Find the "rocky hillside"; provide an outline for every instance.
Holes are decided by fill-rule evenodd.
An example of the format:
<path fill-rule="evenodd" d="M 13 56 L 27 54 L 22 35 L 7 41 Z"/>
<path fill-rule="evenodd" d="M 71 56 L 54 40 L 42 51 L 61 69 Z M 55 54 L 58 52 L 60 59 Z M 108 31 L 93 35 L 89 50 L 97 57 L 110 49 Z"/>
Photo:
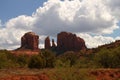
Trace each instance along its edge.
<path fill-rule="evenodd" d="M 96 48 L 90 49 L 88 50 L 88 54 L 90 52 L 91 53 L 95 53 L 99 51 L 104 48 L 109 49 L 107 50 L 112 49 L 114 49 L 120 47 L 120 40 L 116 40 L 116 41 L 108 44 L 102 45 Z"/>

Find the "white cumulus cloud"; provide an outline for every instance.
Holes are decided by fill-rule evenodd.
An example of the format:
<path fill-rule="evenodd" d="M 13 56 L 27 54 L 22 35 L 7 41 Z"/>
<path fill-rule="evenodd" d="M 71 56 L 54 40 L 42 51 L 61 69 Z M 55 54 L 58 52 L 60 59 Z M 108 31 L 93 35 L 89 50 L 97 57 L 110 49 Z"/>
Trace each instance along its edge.
<path fill-rule="evenodd" d="M 108 44 L 115 41 L 115 39 L 111 37 L 108 37 L 100 35 L 92 36 L 86 33 L 82 34 L 84 33 L 79 33 L 81 34 L 77 34 L 78 36 L 84 39 L 87 47 L 89 48 L 93 48 L 97 47 L 101 45 Z"/>
<path fill-rule="evenodd" d="M 49 1 L 45 3 L 43 7 L 38 8 L 34 14 L 33 15 L 34 19 L 35 17 L 35 24 L 34 22 L 35 30 L 35 31 L 39 30 L 41 34 L 53 34 L 57 32 L 64 31 L 62 30 L 73 32 L 83 32 L 98 33 L 102 34 L 103 33 L 112 33 L 113 31 L 114 30 L 118 28 L 117 24 L 117 20 L 110 14 L 110 9 L 103 4 L 105 3 L 101 0 L 90 0 L 92 1 L 85 0 L 81 1 L 77 0 L 70 0 L 72 1 L 67 0 L 63 1 L 57 0 L 49 0 Z"/>

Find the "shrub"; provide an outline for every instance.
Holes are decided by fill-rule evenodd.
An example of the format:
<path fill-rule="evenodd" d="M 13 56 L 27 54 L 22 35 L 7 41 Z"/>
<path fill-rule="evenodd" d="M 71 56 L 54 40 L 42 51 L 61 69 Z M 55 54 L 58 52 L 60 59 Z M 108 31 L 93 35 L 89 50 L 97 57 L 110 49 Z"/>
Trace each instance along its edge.
<path fill-rule="evenodd" d="M 96 52 L 95 59 L 96 63 L 101 67 L 108 68 L 120 68 L 120 53 L 119 49 L 112 49 L 110 50 L 109 48 L 109 50 L 105 48 L 103 49 L 101 49 L 97 54 Z"/>
<path fill-rule="evenodd" d="M 58 58 L 55 62 L 54 66 L 57 68 L 65 68 L 70 67 L 70 61 L 69 60 L 65 61 L 64 62 L 59 59 Z"/>
<path fill-rule="evenodd" d="M 30 68 L 39 68 L 37 69 L 44 68 L 45 67 L 45 63 L 46 63 L 44 59 L 39 55 L 35 55 L 31 56 L 31 57 L 29 61 L 28 66 Z"/>
<path fill-rule="evenodd" d="M 111 67 L 114 68 L 120 68 L 120 48 L 117 48 L 112 51 L 110 52 L 112 52 L 111 56 L 112 58 Z"/>
<path fill-rule="evenodd" d="M 77 63 L 76 62 L 79 58 L 79 57 L 76 52 L 75 54 L 73 51 L 68 51 L 66 52 L 59 57 L 63 63 L 64 62 L 69 61 L 70 62 L 70 66 L 72 66 Z"/>
<path fill-rule="evenodd" d="M 73 67 L 80 68 L 97 68 L 96 64 L 95 63 L 91 58 L 91 60 L 86 57 L 80 57 L 82 58 L 78 59 L 76 63 Z"/>
<path fill-rule="evenodd" d="M 16 58 L 16 63 L 18 63 L 20 67 L 24 67 L 27 66 L 29 58 L 30 57 L 24 54 L 20 55 L 19 54 Z"/>
<path fill-rule="evenodd" d="M 9 52 L 5 50 L 0 50 L 0 68 L 12 68 L 17 66 L 16 59 L 15 61 L 15 56 L 13 55 Z"/>
<path fill-rule="evenodd" d="M 54 62 L 55 64 L 56 57 L 55 53 L 49 50 L 44 50 L 44 52 L 43 50 L 41 54 L 46 62 L 46 67 L 52 68 L 53 66 L 54 68 Z"/>

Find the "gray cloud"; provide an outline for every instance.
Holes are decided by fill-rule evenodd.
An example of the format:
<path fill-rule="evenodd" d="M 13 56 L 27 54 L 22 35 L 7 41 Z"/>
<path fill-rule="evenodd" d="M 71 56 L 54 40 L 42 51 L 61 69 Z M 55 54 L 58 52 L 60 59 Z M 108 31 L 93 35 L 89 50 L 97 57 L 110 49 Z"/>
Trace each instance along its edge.
<path fill-rule="evenodd" d="M 113 15 L 118 19 L 120 20 L 120 12 L 119 14 L 120 10 L 120 0 L 106 0 L 106 5 L 110 8 L 112 15 Z"/>

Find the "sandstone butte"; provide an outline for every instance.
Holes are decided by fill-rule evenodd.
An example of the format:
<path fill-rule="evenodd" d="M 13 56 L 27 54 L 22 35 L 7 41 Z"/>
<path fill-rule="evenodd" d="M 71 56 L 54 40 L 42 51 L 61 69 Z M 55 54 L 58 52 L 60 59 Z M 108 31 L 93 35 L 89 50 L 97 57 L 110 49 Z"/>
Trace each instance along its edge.
<path fill-rule="evenodd" d="M 38 49 L 39 41 L 39 36 L 32 32 L 27 32 L 29 33 L 25 33 L 25 34 L 21 39 L 21 49 L 30 49 L 34 51 L 38 50 L 39 48 Z"/>
<path fill-rule="evenodd" d="M 54 48 L 58 50 L 59 51 L 64 51 L 62 52 L 67 51 L 75 51 L 86 50 L 87 49 L 85 43 L 85 41 L 81 38 L 76 36 L 76 35 L 69 32 L 62 32 L 58 34 L 57 37 L 57 47 L 54 41 L 54 39 L 52 39 L 52 47 L 50 43 L 51 43 L 50 40 L 50 38 L 48 37 L 45 38 L 45 49 L 49 49 Z"/>
<path fill-rule="evenodd" d="M 48 36 L 46 37 L 44 43 L 45 41 L 44 47 L 45 45 L 45 49 L 57 48 L 55 47 L 57 47 L 54 41 L 54 39 L 52 39 L 52 46 L 51 43 L 49 36 Z"/>
<path fill-rule="evenodd" d="M 24 34 L 21 38 L 21 47 L 11 52 L 17 54 L 22 54 L 20 53 L 25 54 L 31 55 L 34 54 L 38 54 L 40 50 L 38 46 L 39 44 L 39 36 L 37 35 L 33 32 L 28 32 Z"/>
<path fill-rule="evenodd" d="M 50 49 L 51 47 L 50 40 L 49 36 L 45 38 L 45 49 Z"/>
<path fill-rule="evenodd" d="M 86 47 L 85 42 L 82 38 L 78 37 L 74 34 L 67 32 L 62 32 L 58 34 L 57 37 L 57 48 L 58 50 L 67 51 L 75 51 L 86 50 Z"/>
<path fill-rule="evenodd" d="M 76 51 L 85 50 L 87 49 L 85 43 L 85 41 L 81 38 L 76 36 L 76 35 L 69 32 L 62 32 L 58 34 L 57 37 L 57 47 L 54 41 L 54 39 L 52 39 L 52 46 L 51 44 L 49 36 L 45 38 L 45 49 L 49 49 L 53 48 L 57 50 L 58 51 Z M 39 42 L 39 36 L 37 35 L 33 32 L 28 32 L 24 34 L 21 38 L 21 47 L 17 49 L 14 51 L 11 52 L 15 53 L 20 54 L 22 53 L 31 55 L 34 54 L 38 54 L 40 51 L 39 46 L 38 48 Z"/>

